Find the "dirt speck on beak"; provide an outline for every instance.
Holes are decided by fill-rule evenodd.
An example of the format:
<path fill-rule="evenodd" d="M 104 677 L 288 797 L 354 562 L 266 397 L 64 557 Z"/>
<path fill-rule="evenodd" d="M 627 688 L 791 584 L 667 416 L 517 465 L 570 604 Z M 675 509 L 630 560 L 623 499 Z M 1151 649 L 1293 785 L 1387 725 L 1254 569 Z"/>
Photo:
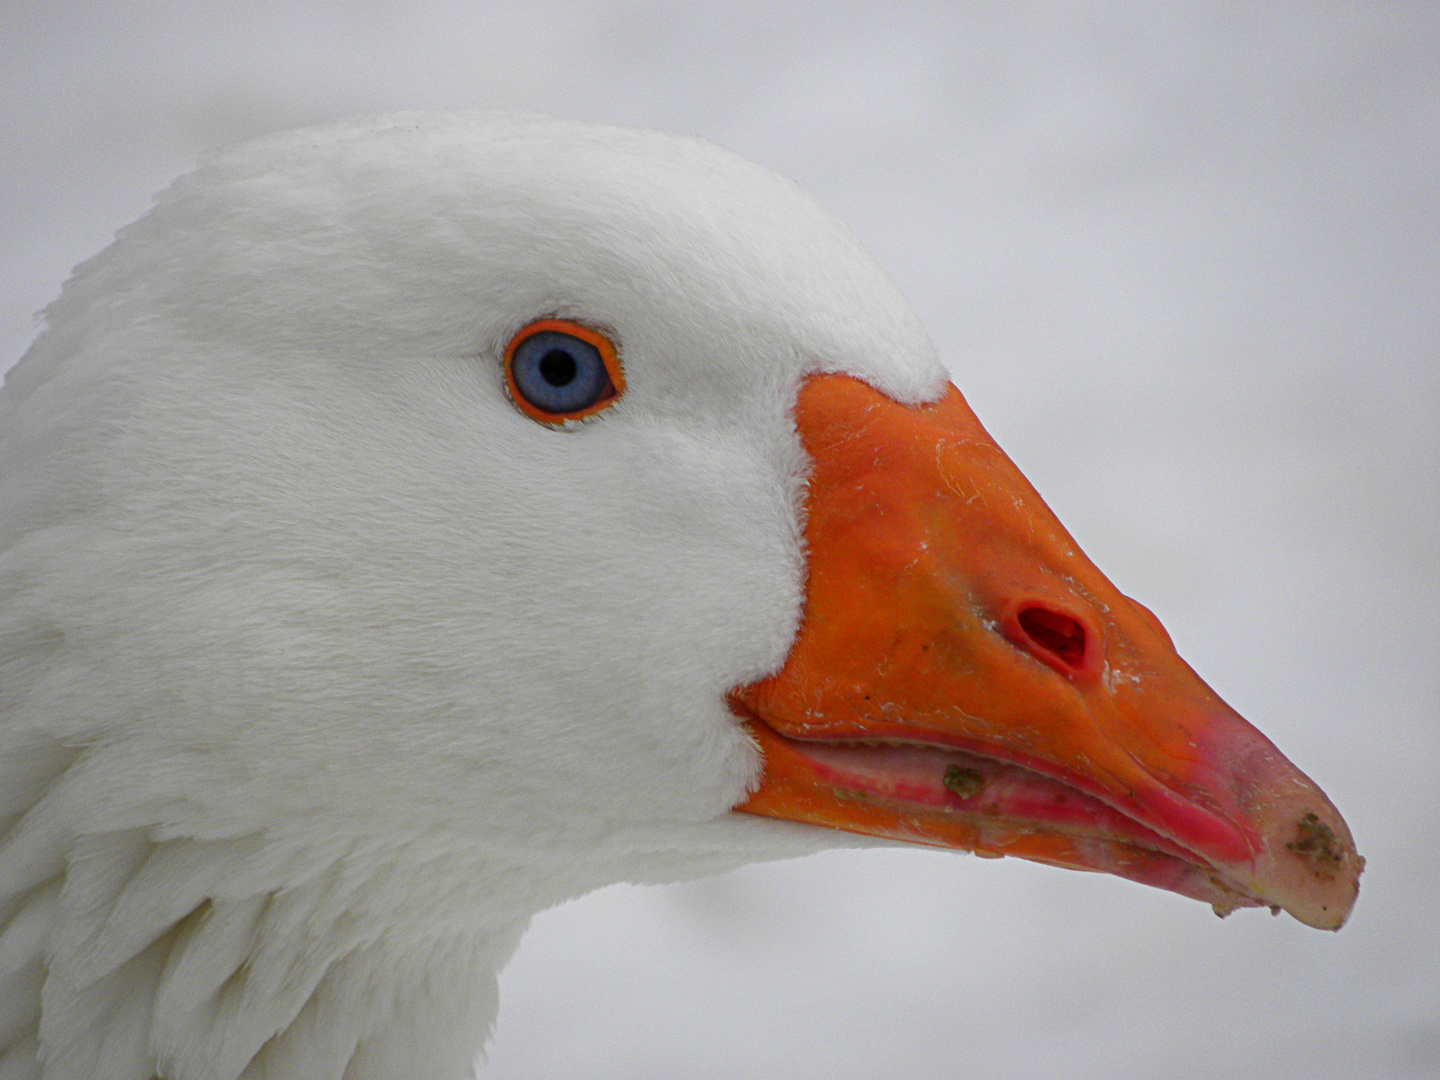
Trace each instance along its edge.
<path fill-rule="evenodd" d="M 1337 841 L 1331 828 L 1313 812 L 1307 811 L 1296 821 L 1296 837 L 1284 846 L 1306 863 L 1313 874 L 1321 880 L 1332 880 L 1340 870 L 1345 858 L 1344 849 Z"/>
<path fill-rule="evenodd" d="M 963 799 L 970 799 L 979 794 L 984 788 L 984 779 L 979 770 L 953 765 L 948 766 L 942 779 L 943 786 L 952 793 Z"/>

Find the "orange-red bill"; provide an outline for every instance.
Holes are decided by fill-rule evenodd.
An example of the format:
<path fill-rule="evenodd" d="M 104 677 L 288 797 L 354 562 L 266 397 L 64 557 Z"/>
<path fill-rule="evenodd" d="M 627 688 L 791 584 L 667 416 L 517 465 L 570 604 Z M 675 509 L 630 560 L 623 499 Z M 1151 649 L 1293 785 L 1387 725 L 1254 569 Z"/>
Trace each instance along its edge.
<path fill-rule="evenodd" d="M 806 507 L 808 578 L 805 617 L 782 670 L 731 695 L 765 756 L 762 776 L 741 810 L 869 834 L 1109 873 L 1208 901 L 1222 914 L 1242 905 L 1281 907 L 1308 925 L 1336 930 L 1352 908 L 1363 863 L 1339 814 L 1320 789 L 1226 704 L 1181 660 L 1155 616 L 1121 594 L 1091 563 L 953 388 L 932 406 L 904 407 L 854 378 L 821 374 L 801 386 L 794 418 L 812 464 Z"/>

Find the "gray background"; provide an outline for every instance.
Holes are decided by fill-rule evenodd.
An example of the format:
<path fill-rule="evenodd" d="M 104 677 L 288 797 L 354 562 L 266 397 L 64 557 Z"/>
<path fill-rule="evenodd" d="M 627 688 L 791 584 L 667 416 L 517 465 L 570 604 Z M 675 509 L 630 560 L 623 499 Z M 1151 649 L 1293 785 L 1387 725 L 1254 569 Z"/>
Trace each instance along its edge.
<path fill-rule="evenodd" d="M 1081 1078 L 1432 1078 L 1440 1074 L 1440 860 L 1427 830 L 1440 819 L 1440 510 L 1440 298 L 1440 11 L 1434 3 L 751 3 L 169 2 L 0 2 L 0 367 L 18 358 L 61 280 L 208 146 L 342 114 L 405 107 L 491 105 L 699 133 L 795 177 L 850 223 L 908 293 L 975 408 L 1112 580 L 1156 609 L 1191 663 L 1333 795 L 1372 863 L 1351 925 L 1333 937 L 1251 911 L 1219 923 L 1202 905 L 1114 880 L 920 850 L 839 853 L 668 889 L 612 888 L 542 916 L 503 978 L 500 1028 L 486 1077 Z"/>

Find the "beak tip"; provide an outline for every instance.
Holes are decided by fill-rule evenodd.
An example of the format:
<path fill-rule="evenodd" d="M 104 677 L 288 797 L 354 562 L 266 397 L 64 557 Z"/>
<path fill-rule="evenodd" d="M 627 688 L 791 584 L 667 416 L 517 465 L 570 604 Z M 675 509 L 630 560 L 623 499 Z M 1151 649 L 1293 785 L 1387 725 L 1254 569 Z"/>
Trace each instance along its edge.
<path fill-rule="evenodd" d="M 1346 922 L 1358 896 L 1359 878 L 1365 866 L 1344 818 L 1318 785 L 1284 756 L 1262 735 L 1232 712 L 1228 722 L 1215 726 L 1211 752 L 1234 783 L 1227 794 L 1237 818 L 1249 825 L 1253 853 L 1242 871 L 1236 864 L 1221 869 L 1261 904 L 1284 910 L 1302 924 L 1318 929 L 1339 930 Z"/>
<path fill-rule="evenodd" d="M 1338 813 L 1327 803 L 1318 810 L 1305 806 L 1281 821 L 1280 826 L 1268 839 L 1256 865 L 1256 877 L 1262 884 L 1260 897 L 1281 907 L 1303 924 L 1323 930 L 1339 930 L 1347 920 L 1357 898 L 1365 860 L 1356 851 L 1348 829 Z"/>

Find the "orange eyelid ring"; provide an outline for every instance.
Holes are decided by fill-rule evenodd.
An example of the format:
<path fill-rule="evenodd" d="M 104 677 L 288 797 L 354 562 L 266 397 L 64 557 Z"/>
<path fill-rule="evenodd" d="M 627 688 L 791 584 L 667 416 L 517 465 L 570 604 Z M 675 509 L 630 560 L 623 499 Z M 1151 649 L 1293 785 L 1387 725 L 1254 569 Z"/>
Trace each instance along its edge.
<path fill-rule="evenodd" d="M 505 349 L 503 361 L 507 394 L 515 406 L 529 418 L 551 427 L 563 427 L 594 415 L 606 409 L 624 394 L 627 385 L 615 343 L 604 334 L 586 325 L 566 319 L 544 318 L 528 324 L 514 335 Z M 593 347 L 598 353 L 604 366 L 607 379 L 605 387 L 597 399 L 584 407 L 569 411 L 551 411 L 535 405 L 520 390 L 515 377 L 514 364 L 517 351 L 526 341 L 541 333 L 554 333 L 571 336 Z"/>

